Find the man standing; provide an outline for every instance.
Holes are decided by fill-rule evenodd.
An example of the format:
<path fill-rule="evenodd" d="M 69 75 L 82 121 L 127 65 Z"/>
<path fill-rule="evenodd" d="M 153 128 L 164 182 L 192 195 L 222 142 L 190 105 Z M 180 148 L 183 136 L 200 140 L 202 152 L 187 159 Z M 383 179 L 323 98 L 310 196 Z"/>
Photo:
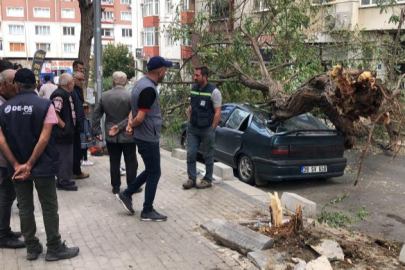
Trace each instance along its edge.
<path fill-rule="evenodd" d="M 88 178 L 90 175 L 87 173 L 82 172 L 81 167 L 81 161 L 83 157 L 81 146 L 81 140 L 80 135 L 84 130 L 84 122 L 85 116 L 83 106 L 84 100 L 83 89 L 82 89 L 85 79 L 84 74 L 78 71 L 74 71 L 73 76 L 75 85 L 72 94 L 74 104 L 76 113 L 76 119 L 75 134 L 73 148 L 73 172 L 72 179 L 81 179 Z"/>
<path fill-rule="evenodd" d="M 17 85 L 17 96 L 8 101 L 0 107 L 0 148 L 10 165 L 8 174 L 12 177 L 20 207 L 20 214 L 21 226 L 27 248 L 27 260 L 36 260 L 43 249 L 42 245 L 36 235 L 36 227 L 34 209 L 33 186 L 36 188 L 42 209 L 48 248 L 45 260 L 50 261 L 73 258 L 80 252 L 78 247 L 69 248 L 62 242 L 59 232 L 59 222 L 57 196 L 54 179 L 58 171 L 58 154 L 51 136 L 52 126 L 58 122 L 54 108 L 49 100 L 38 97 L 35 93 L 36 82 L 34 74 L 31 70 L 23 68 L 16 73 L 14 81 Z"/>
<path fill-rule="evenodd" d="M 84 73 L 84 63 L 82 61 L 76 60 L 73 63 L 73 70 L 74 72 L 78 71 Z"/>
<path fill-rule="evenodd" d="M 22 235 L 19 233 L 15 233 L 11 231 L 10 222 L 12 205 L 16 197 L 15 190 L 11 179 L 8 175 L 7 169 L 8 165 L 6 159 L 0 150 L 0 248 L 21 248 L 26 247 L 24 243 L 17 238 Z M 15 71 L 11 69 L 4 71 L 0 69 L 0 92 L 0 105 L 12 98 L 17 94 L 17 90 L 15 84 L 12 83 L 14 79 Z M 10 65 L 12 65 L 10 61 Z"/>
<path fill-rule="evenodd" d="M 195 187 L 199 189 L 208 188 L 212 186 L 213 175 L 215 131 L 219 121 L 221 113 L 221 107 L 222 97 L 220 92 L 215 86 L 208 82 L 208 69 L 205 67 L 199 67 L 195 69 L 194 78 L 196 84 L 191 91 L 191 104 L 188 109 L 187 147 L 187 164 L 188 180 L 183 183 L 183 189 L 189 189 Z M 201 144 L 206 167 L 206 174 L 200 183 L 196 184 L 197 173 L 196 170 L 196 157 L 200 144 Z"/>
<path fill-rule="evenodd" d="M 59 77 L 59 88 L 53 92 L 50 98 L 55 106 L 55 111 L 57 112 L 58 124 L 53 126 L 53 135 L 59 155 L 59 170 L 57 178 L 57 188 L 60 190 L 73 191 L 77 191 L 78 187 L 76 186 L 74 181 L 71 180 L 73 161 L 73 147 L 75 130 L 76 118 L 75 107 L 71 93 L 74 87 L 74 81 L 72 75 L 65 73 Z"/>
<path fill-rule="evenodd" d="M 146 76 L 140 79 L 132 91 L 131 96 L 132 113 L 127 128 L 127 133 L 133 133 L 138 150 L 145 164 L 145 170 L 130 184 L 126 190 L 117 194 L 117 198 L 121 201 L 125 209 L 131 213 L 135 212 L 132 205 L 132 196 L 142 185 L 146 183 L 145 192 L 145 200 L 143 206 L 143 210 L 141 213 L 141 220 L 146 221 L 166 221 L 168 217 L 158 213 L 153 207 L 153 203 L 155 198 L 158 182 L 161 175 L 159 142 L 162 123 L 161 113 L 157 88 L 158 83 L 162 82 L 165 76 L 167 68 L 172 66 L 172 62 L 168 61 L 159 56 L 153 56 L 147 64 L 148 72 Z"/>
<path fill-rule="evenodd" d="M 57 86 L 53 84 L 52 85 L 51 78 L 49 75 L 43 76 L 46 83 L 40 88 L 39 92 L 39 96 L 44 98 L 49 99 L 54 90 L 58 89 L 57 88 Z"/>
<path fill-rule="evenodd" d="M 127 84 L 127 75 L 121 71 L 113 72 L 113 82 L 114 88 L 102 94 L 102 95 L 94 110 L 92 122 L 93 133 L 101 139 L 101 133 L 100 121 L 104 113 L 106 115 L 105 126 L 106 142 L 110 160 L 110 170 L 112 190 L 113 194 L 116 194 L 120 192 L 121 181 L 120 170 L 120 162 L 122 153 L 123 153 L 127 171 L 127 186 L 136 178 L 138 164 L 136 157 L 136 147 L 134 139 L 131 135 L 127 135 L 125 129 L 128 123 L 128 116 L 131 111 L 131 93 L 123 87 Z"/>

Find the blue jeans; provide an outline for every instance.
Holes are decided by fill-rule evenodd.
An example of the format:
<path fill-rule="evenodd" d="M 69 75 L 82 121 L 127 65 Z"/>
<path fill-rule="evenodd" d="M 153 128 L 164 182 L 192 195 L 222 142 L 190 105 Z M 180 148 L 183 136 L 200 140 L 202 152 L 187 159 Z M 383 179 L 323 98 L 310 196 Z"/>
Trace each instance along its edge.
<path fill-rule="evenodd" d="M 138 148 L 138 151 L 142 158 L 145 166 L 145 170 L 141 173 L 140 173 L 136 179 L 132 181 L 124 192 L 124 196 L 130 197 L 144 184 L 146 183 L 145 192 L 145 199 L 143 207 L 143 212 L 148 213 L 153 210 L 153 203 L 155 198 L 157 187 L 161 174 L 160 159 L 160 155 L 159 142 L 151 142 L 135 139 L 135 143 Z"/>
<path fill-rule="evenodd" d="M 196 162 L 197 152 L 201 144 L 201 149 L 205 163 L 206 167 L 206 173 L 204 179 L 210 182 L 213 180 L 214 149 L 215 137 L 215 130 L 211 127 L 204 128 L 200 128 L 194 127 L 189 124 L 187 131 L 187 168 L 188 178 L 196 181 L 197 174 L 196 167 Z"/>

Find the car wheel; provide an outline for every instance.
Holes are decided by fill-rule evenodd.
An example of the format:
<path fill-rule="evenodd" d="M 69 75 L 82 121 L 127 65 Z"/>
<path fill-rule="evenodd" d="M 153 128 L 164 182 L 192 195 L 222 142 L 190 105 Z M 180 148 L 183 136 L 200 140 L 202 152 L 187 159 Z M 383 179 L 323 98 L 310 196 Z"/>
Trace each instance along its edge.
<path fill-rule="evenodd" d="M 255 183 L 255 175 L 254 166 L 252 161 L 249 157 L 245 155 L 241 155 L 238 162 L 238 176 L 241 181 L 246 183 L 252 185 Z"/>
<path fill-rule="evenodd" d="M 186 150 L 187 148 L 187 131 L 184 131 L 181 136 L 181 143 L 180 141 L 182 149 Z"/>

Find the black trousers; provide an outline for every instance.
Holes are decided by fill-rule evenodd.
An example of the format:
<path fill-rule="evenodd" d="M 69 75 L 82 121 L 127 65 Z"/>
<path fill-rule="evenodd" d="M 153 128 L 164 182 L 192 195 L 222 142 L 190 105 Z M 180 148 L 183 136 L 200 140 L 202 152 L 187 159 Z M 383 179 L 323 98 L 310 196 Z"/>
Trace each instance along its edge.
<path fill-rule="evenodd" d="M 121 187 L 120 164 L 121 156 L 123 153 L 126 168 L 126 172 L 127 184 L 128 185 L 136 178 L 137 174 L 138 163 L 136 156 L 136 147 L 135 143 L 111 143 L 107 142 L 107 147 L 109 155 L 110 161 L 110 165 L 111 185 L 114 187 Z"/>
<path fill-rule="evenodd" d="M 0 189 L 0 239 L 5 237 L 9 235 L 11 231 L 10 225 L 11 211 L 12 205 L 16 197 L 16 194 L 14 186 L 10 178 L 7 177 L 7 168 L 0 167 L 0 182 L 1 180 Z"/>
<path fill-rule="evenodd" d="M 75 132 L 74 142 L 73 147 L 73 174 L 78 175 L 82 174 L 81 167 L 81 160 L 83 156 L 83 153 L 81 147 L 81 143 L 80 134 L 79 132 Z"/>

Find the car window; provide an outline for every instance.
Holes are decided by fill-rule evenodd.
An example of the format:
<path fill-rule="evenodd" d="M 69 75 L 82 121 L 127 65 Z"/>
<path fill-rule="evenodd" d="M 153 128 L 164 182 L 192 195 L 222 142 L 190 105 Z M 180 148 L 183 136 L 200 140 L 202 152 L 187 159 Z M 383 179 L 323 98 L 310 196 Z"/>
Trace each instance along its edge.
<path fill-rule="evenodd" d="M 229 118 L 225 126 L 225 127 L 233 129 L 239 129 L 239 128 L 245 119 L 249 116 L 249 112 L 247 112 L 238 108 L 236 109 L 235 109 Z"/>
<path fill-rule="evenodd" d="M 291 131 L 298 130 L 321 130 L 330 129 L 315 117 L 309 114 L 303 114 L 281 122 L 280 123 L 278 127 L 277 132 Z"/>
<path fill-rule="evenodd" d="M 221 114 L 220 119 L 218 125 L 222 126 L 225 122 L 229 114 L 234 107 L 233 105 L 223 105 L 221 108 Z"/>

